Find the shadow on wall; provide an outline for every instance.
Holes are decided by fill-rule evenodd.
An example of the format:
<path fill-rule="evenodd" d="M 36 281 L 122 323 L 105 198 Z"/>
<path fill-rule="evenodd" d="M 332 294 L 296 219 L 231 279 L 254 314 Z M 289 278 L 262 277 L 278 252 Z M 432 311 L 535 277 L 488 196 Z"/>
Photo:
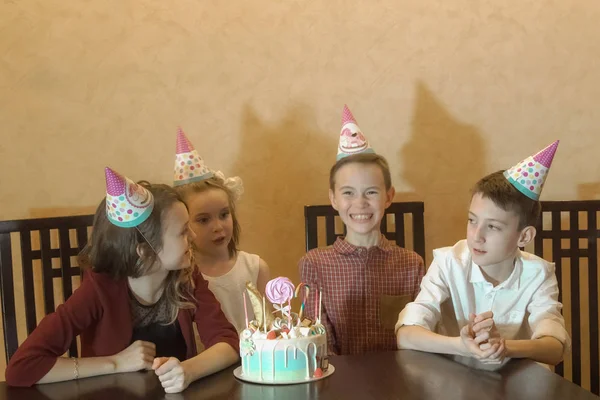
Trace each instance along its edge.
<path fill-rule="evenodd" d="M 44 218 L 61 217 L 68 216 L 85 215 L 94 214 L 96 211 L 97 205 L 90 205 L 92 206 L 78 207 L 64 207 L 42 208 L 34 208 L 30 209 L 29 214 L 29 218 Z M 103 197 L 99 197 L 98 204 L 99 204 Z"/>
<path fill-rule="evenodd" d="M 403 178 L 412 186 L 418 197 L 425 202 L 425 226 L 427 259 L 432 260 L 431 251 L 437 247 L 451 246 L 457 241 L 466 237 L 466 223 L 470 197 L 470 190 L 474 184 L 488 172 L 485 166 L 485 150 L 481 133 L 474 126 L 466 124 L 453 117 L 444 105 L 428 88 L 424 83 L 418 82 L 416 89 L 416 101 L 413 115 L 411 136 L 409 141 L 399 152 L 398 156 L 403 167 Z"/>
<path fill-rule="evenodd" d="M 289 276 L 295 283 L 299 278 L 297 263 L 305 252 L 303 206 L 309 204 L 328 204 L 328 171 L 335 161 L 337 146 L 337 126 L 329 132 L 319 131 L 313 110 L 304 104 L 293 104 L 278 122 L 266 122 L 251 105 L 247 104 L 244 109 L 241 124 L 240 150 L 237 160 L 232 169 L 232 173 L 240 176 L 244 182 L 245 192 L 239 202 L 239 217 L 242 228 L 242 249 L 259 254 L 270 265 L 272 277 L 282 275 Z"/>
<path fill-rule="evenodd" d="M 578 185 L 578 191 L 577 200 L 600 200 L 600 183 L 586 183 Z"/>

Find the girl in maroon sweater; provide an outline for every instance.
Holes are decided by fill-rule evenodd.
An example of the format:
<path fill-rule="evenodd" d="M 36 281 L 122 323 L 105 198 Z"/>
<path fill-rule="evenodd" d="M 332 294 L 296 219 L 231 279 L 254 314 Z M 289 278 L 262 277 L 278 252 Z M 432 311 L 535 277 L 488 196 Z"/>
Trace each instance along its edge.
<path fill-rule="evenodd" d="M 190 228 L 187 208 L 175 191 L 167 185 L 155 185 L 144 182 L 137 184 L 106 168 L 107 195 L 96 211 L 91 242 L 81 256 L 83 264 L 92 266 L 85 271 L 81 285 L 66 302 L 44 318 L 9 361 L 6 372 L 6 380 L 9 385 L 24 386 L 76 379 L 107 374 L 153 369 L 167 393 L 180 392 L 195 380 L 225 368 L 238 360 L 238 335 L 224 316 L 217 301 L 202 276 L 193 266 L 190 244 L 195 236 Z M 81 358 L 62 357 L 78 334 L 81 341 Z M 206 350 L 198 355 L 194 339 L 193 322 L 197 324 L 199 333 Z"/>

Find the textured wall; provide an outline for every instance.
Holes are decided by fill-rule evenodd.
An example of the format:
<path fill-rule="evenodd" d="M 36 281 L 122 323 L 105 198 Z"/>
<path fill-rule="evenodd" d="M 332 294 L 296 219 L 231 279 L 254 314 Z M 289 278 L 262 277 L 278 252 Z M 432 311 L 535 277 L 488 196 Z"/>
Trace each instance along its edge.
<path fill-rule="evenodd" d="M 170 182 L 176 126 L 181 125 L 210 166 L 243 177 L 247 190 L 240 203 L 244 249 L 260 253 L 271 265 L 274 273 L 297 277 L 296 264 L 304 249 L 302 205 L 327 202 L 327 171 L 334 160 L 342 106 L 347 102 L 375 149 L 390 159 L 399 200 L 425 200 L 427 249 L 451 244 L 463 236 L 469 187 L 483 174 L 508 166 L 558 138 L 562 140 L 544 195 L 544 199 L 600 199 L 600 165 L 597 161 L 600 87 L 600 2 L 593 0 L 551 2 L 526 0 L 480 1 L 469 0 L 393 1 L 286 0 L 276 1 L 107 0 L 103 1 L 3 0 L 0 7 L 0 220 L 92 212 L 104 192 L 103 166 L 108 165 L 135 179 Z"/>

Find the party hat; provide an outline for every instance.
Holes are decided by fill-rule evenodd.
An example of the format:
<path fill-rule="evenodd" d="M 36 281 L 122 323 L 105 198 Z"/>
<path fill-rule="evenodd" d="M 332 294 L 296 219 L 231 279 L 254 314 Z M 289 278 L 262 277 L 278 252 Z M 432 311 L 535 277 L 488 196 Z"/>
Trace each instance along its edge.
<path fill-rule="evenodd" d="M 106 214 L 111 223 L 120 227 L 135 227 L 144 222 L 150 215 L 153 209 L 154 203 L 153 195 L 147 189 L 140 185 L 121 175 L 110 168 L 106 166 L 105 170 L 106 184 Z"/>
<path fill-rule="evenodd" d="M 545 182 L 557 148 L 560 140 L 557 140 L 534 155 L 527 158 L 504 172 L 504 176 L 515 188 L 528 197 L 535 201 L 539 200 L 539 198 Z"/>
<path fill-rule="evenodd" d="M 338 147 L 337 160 L 339 160 L 350 155 L 362 153 L 374 153 L 374 151 L 360 129 L 356 121 L 351 112 L 345 104 L 344 106 L 342 117 L 342 125 Z"/>
<path fill-rule="evenodd" d="M 174 171 L 174 186 L 179 186 L 189 183 L 201 181 L 212 177 L 213 173 L 208 168 L 198 153 L 181 128 L 179 128 L 177 133 L 176 152 L 176 157 Z"/>

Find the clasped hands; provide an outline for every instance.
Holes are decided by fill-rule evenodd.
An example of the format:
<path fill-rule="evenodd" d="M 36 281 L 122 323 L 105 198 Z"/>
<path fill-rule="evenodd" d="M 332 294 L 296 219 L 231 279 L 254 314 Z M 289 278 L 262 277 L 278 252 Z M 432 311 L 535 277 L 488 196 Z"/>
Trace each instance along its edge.
<path fill-rule="evenodd" d="M 505 339 L 500 336 L 493 319 L 493 311 L 488 311 L 477 315 L 473 314 L 469 314 L 469 323 L 462 328 L 460 334 L 465 356 L 469 356 L 477 359 L 484 364 L 501 364 L 507 356 L 506 345 Z"/>

